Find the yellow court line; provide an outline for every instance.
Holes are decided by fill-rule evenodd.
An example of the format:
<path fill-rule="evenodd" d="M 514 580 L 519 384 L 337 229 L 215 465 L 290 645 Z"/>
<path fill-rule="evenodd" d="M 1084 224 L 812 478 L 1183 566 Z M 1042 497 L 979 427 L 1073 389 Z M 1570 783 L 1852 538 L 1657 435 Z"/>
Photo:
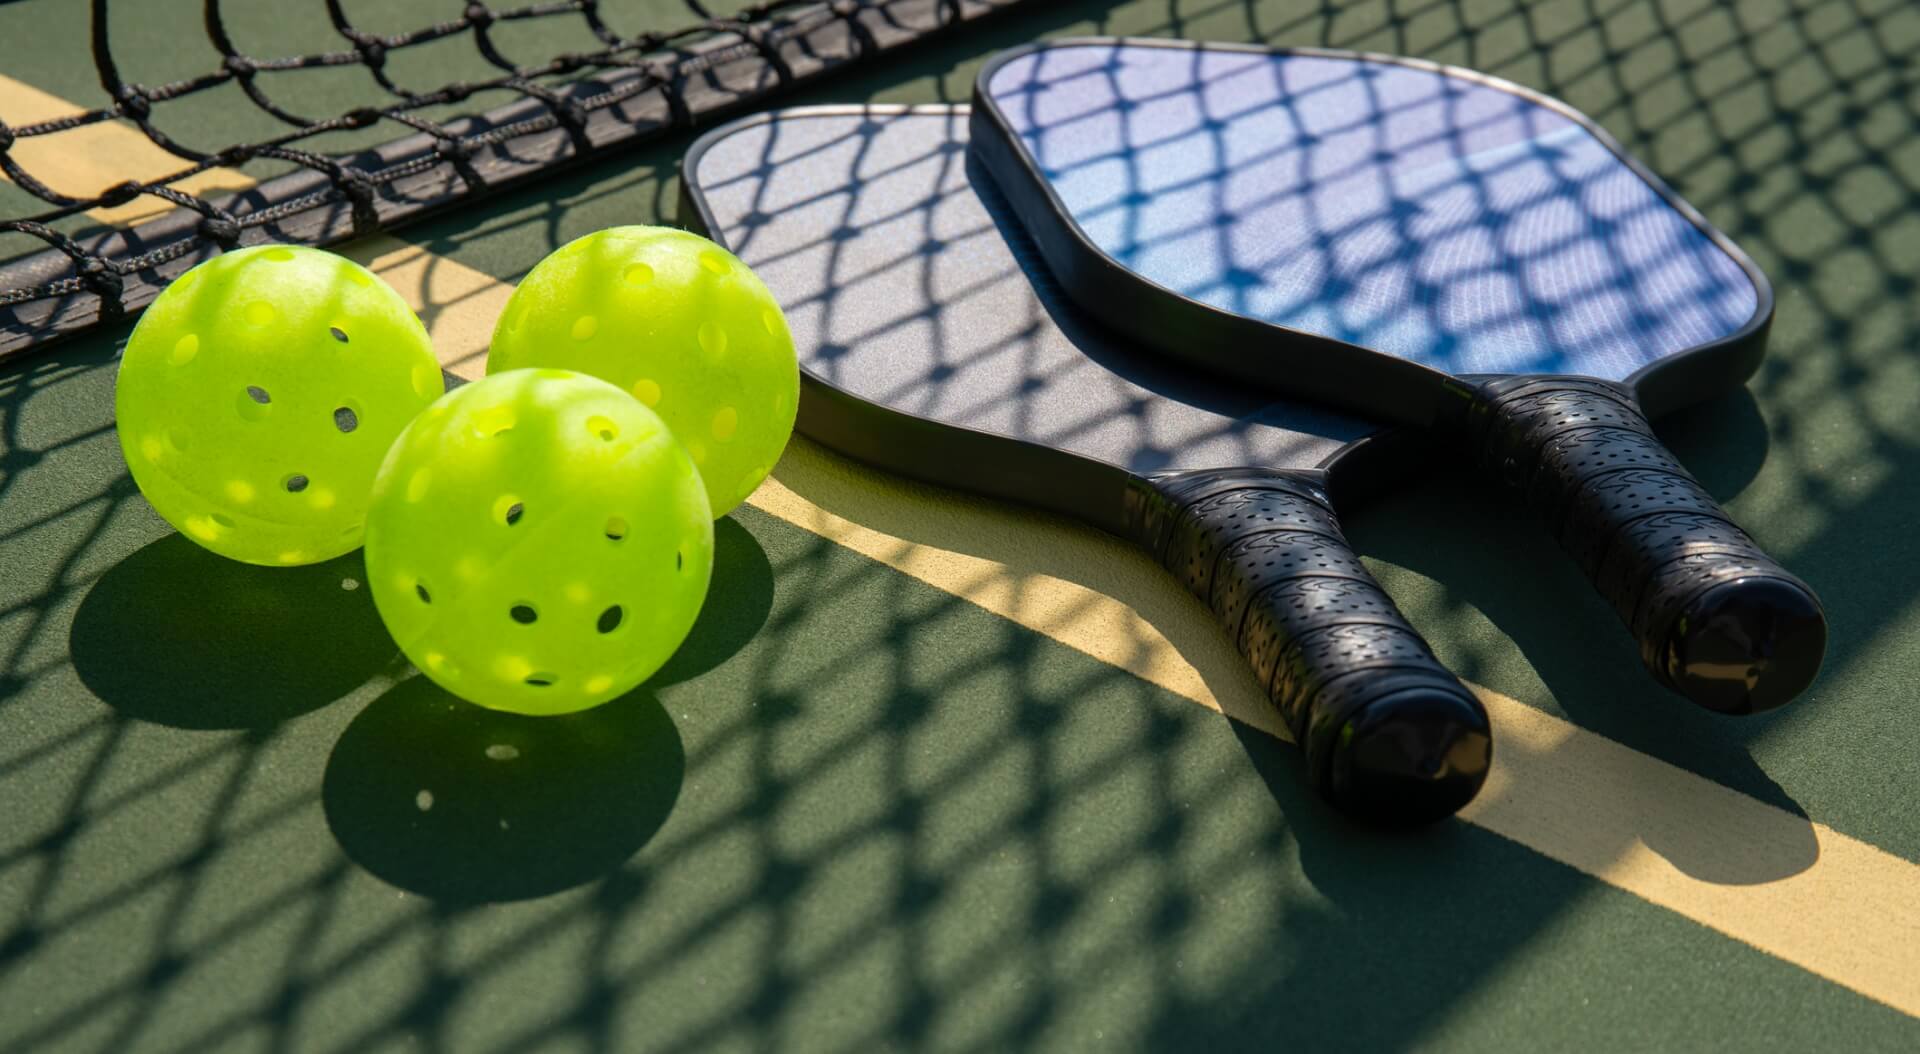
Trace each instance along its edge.
<path fill-rule="evenodd" d="M 1562 863 L 1902 1012 L 1920 1018 L 1920 865 L 1655 759 L 1500 693 L 1475 685 L 1496 726 L 1495 762 L 1487 787 L 1460 817 Z M 905 483 L 850 465 L 797 438 L 770 479 L 748 501 L 755 507 L 1186 698 L 1280 736 L 1268 705 L 1212 619 L 1145 556 L 1090 529 Z M 423 316 L 447 370 L 467 378 L 480 376 L 493 323 L 511 290 L 505 283 L 405 242 L 383 236 L 347 250 L 394 285 Z M 24 106 L 9 95 L 18 83 L 0 79 L 0 117 Z M 105 170 L 127 178 L 131 145 Z M 145 140 L 123 126 L 117 134 Z"/>
<path fill-rule="evenodd" d="M 51 189 L 74 198 L 88 199 L 127 179 L 152 179 L 190 167 L 190 163 L 159 148 L 130 122 L 114 120 L 16 140 L 9 153 L 21 167 Z M 11 129 L 84 112 L 82 108 L 0 73 L 0 117 Z M 128 226 L 157 216 L 174 208 L 170 202 L 144 195 L 121 206 L 89 210 L 87 215 L 107 225 Z M 233 169 L 211 169 L 176 182 L 177 189 L 196 194 L 242 190 L 254 184 L 248 175 Z"/>
<path fill-rule="evenodd" d="M 1912 1016 L 1920 1016 L 1920 865 L 1646 755 L 1500 693 L 1474 685 L 1496 727 L 1495 764 L 1486 787 L 1461 817 L 1608 883 Z M 1143 554 L 1087 528 L 896 481 L 837 459 L 804 439 L 796 439 L 768 481 L 748 501 L 752 506 L 1187 698 L 1284 738 L 1270 706 L 1211 617 Z M 438 353 L 451 373 L 472 379 L 483 372 L 487 339 L 511 287 L 406 243 L 386 239 L 357 254 L 430 319 Z M 439 290 L 454 291 L 455 302 L 435 302 Z"/>

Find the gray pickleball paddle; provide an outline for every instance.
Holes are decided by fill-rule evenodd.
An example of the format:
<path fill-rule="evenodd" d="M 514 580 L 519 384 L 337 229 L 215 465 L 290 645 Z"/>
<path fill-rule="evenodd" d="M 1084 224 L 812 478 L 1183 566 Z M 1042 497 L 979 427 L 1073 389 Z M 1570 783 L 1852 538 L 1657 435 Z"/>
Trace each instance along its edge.
<path fill-rule="evenodd" d="M 1310 780 L 1335 807 L 1384 822 L 1420 822 L 1448 815 L 1469 801 L 1484 780 L 1491 750 L 1486 715 L 1476 699 L 1444 668 L 1359 561 L 1340 531 L 1332 496 L 1421 454 L 1398 433 L 1201 376 L 1133 350 L 1061 295 L 986 178 L 968 166 L 966 108 L 814 108 L 758 115 L 709 133 L 683 162 L 684 219 L 737 252 L 766 281 L 785 308 L 804 370 L 799 430 L 845 455 L 903 475 L 1069 515 L 1142 545 L 1214 610 L 1306 752 Z"/>

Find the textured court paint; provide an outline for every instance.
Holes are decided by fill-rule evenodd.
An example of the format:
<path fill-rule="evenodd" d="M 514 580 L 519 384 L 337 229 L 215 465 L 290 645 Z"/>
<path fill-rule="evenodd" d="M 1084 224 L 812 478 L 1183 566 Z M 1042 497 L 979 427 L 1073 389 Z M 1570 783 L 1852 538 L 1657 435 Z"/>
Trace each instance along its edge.
<path fill-rule="evenodd" d="M 1741 874 L 1745 856 L 1766 853 L 1773 838 L 1803 839 L 1807 821 L 1601 737 L 1518 700 L 1470 684 L 1487 707 L 1497 736 L 1493 771 L 1481 796 L 1461 817 L 1628 892 L 1912 1016 L 1920 1017 L 1920 903 L 1908 894 L 1920 886 L 1920 866 L 1816 823 L 1819 859 L 1787 879 L 1750 885 L 1720 884 L 1677 869 L 1650 846 L 1687 843 L 1694 872 Z M 899 484 L 835 458 L 797 437 L 772 476 L 746 503 L 1195 702 L 1283 738 L 1269 704 L 1199 603 L 1171 584 L 1153 561 L 1094 531 L 1064 524 L 1037 531 L 1035 517 L 1007 508 Z M 438 351 L 455 375 L 479 376 L 480 357 L 474 348 L 442 346 Z M 943 537 L 966 551 L 906 539 Z M 452 272 L 463 265 L 442 258 L 435 269 Z"/>
<path fill-rule="evenodd" d="M 1906 903 L 1915 899 L 1904 893 L 1916 887 L 1910 864 L 1901 861 L 1901 868 L 1889 871 L 1874 862 L 1874 849 L 1842 835 L 1833 835 L 1842 847 L 1852 847 L 1841 853 L 1828 845 L 1828 832 L 1816 828 L 1822 840 L 1822 857 L 1805 872 L 1792 881 L 1820 881 L 1825 892 L 1821 896 L 1838 903 L 1849 898 L 1856 904 L 1878 904 L 1879 908 L 1860 907 L 1860 919 L 1853 930 L 1829 933 L 1818 949 L 1823 958 L 1847 955 L 1847 948 L 1840 948 L 1857 935 L 1887 929 L 1900 933 L 1909 929 Z M 884 522 L 887 515 L 907 516 L 915 519 L 925 517 L 924 531 L 955 540 L 953 545 L 966 545 L 969 551 L 993 550 L 1001 537 L 1009 547 L 1004 551 L 996 551 L 996 560 L 988 563 L 1020 565 L 1020 552 L 1033 561 L 1056 561 L 1061 556 L 1050 550 L 1052 538 L 1036 539 L 1030 519 L 1012 515 L 1002 515 L 1007 525 L 999 532 L 982 532 L 978 520 L 968 520 L 957 527 L 950 517 L 942 521 L 938 511 L 945 508 L 899 498 L 902 491 L 897 484 L 883 484 L 863 474 L 849 474 L 860 486 L 877 494 L 876 503 L 856 517 L 861 522 Z M 419 310 L 436 333 L 436 343 L 443 323 L 448 332 L 486 332 L 492 325 L 493 315 L 488 314 L 488 298 L 504 301 L 507 288 L 487 276 L 390 240 L 377 240 L 391 243 L 382 247 L 407 266 L 420 279 L 420 287 L 435 290 L 460 290 L 449 303 L 427 303 Z M 1619 808 L 1620 812 L 1631 812 L 1636 816 L 1665 816 L 1666 820 L 1660 824 L 1637 824 L 1632 819 L 1625 823 L 1637 830 L 1641 841 L 1651 841 L 1654 831 L 1680 831 L 1675 839 L 1690 843 L 1700 835 L 1691 821 L 1693 802 L 1667 801 L 1642 801 L 1629 808 L 1623 802 L 1597 798 L 1596 801 L 1577 801 L 1569 810 L 1527 822 L 1526 826 L 1538 827 L 1539 833 L 1516 833 L 1524 841 L 1533 837 L 1545 837 L 1578 839 L 1587 813 L 1596 808 Z M 1630 787 L 1646 767 L 1660 763 L 1612 744 L 1532 707 L 1520 707 L 1510 712 L 1528 720 L 1541 720 L 1551 733 L 1542 739 L 1542 751 L 1551 751 L 1552 756 L 1559 756 L 1553 735 L 1571 732 L 1573 744 L 1582 741 L 1599 741 L 1618 751 L 1620 756 L 1601 753 L 1610 763 L 1629 766 L 1612 779 L 1614 787 Z M 1225 642 L 1210 632 L 1201 637 L 1211 637 L 1216 659 L 1206 660 L 1208 643 L 1188 638 L 1181 625 L 1194 623 L 1194 614 L 1189 614 L 1163 623 L 1156 615 L 1154 621 L 1169 627 L 1169 631 L 1179 639 L 1179 649 L 1172 659 L 1185 665 L 1181 655 L 1194 660 L 1194 666 L 1208 670 L 1236 670 L 1238 662 Z M 1825 861 L 1838 855 L 1843 861 L 1853 855 L 1853 849 L 1866 849 L 1871 851 L 1858 857 L 1865 862 L 1850 874 L 1878 874 L 1869 885 L 1856 889 L 1850 885 L 1831 885 Z M 1779 920 L 1761 917 L 1735 921 L 1748 928 L 1740 938 L 1775 954 L 1782 954 L 1777 947 L 1783 943 L 1770 938 L 1781 925 L 1799 926 L 1796 920 Z M 1102 550 L 1097 547 L 1086 556 L 1087 576 L 1075 573 L 1063 577 L 1084 582 L 1098 582 L 1105 593 L 1118 593 L 1124 589 L 1107 586 L 1115 571 L 1109 564 L 1113 549 Z M 1738 802 L 1738 822 L 1754 827 L 1773 823 L 1772 817 L 1787 815 L 1735 794 L 1732 800 Z M 1160 595 L 1165 602 L 1186 605 L 1191 602 L 1176 589 L 1168 589 L 1163 585 L 1145 586 L 1163 575 L 1140 560 L 1140 587 L 1150 595 Z M 478 355 L 484 355 L 484 336 L 480 336 L 480 343 L 441 349 L 445 357 L 459 361 L 462 369 L 472 369 L 471 377 L 478 373 Z M 1488 697 L 1488 704 L 1502 733 L 1515 722 L 1498 697 Z M 798 474 L 793 474 L 783 465 L 775 478 L 806 493 L 827 493 L 805 485 Z M 1231 692 L 1218 683 L 1213 684 L 1219 705 L 1232 713 Z M 852 507 L 852 497 L 837 497 L 821 504 L 844 512 Z M 1129 594 L 1129 603 L 1141 611 L 1152 612 L 1150 597 Z M 1085 603 L 1098 611 L 1111 611 L 1102 607 L 1101 594 L 1088 589 Z M 1912 963 L 1909 958 L 1895 965 L 1902 976 L 1912 974 Z M 1253 686 L 1246 682 L 1240 689 L 1246 698 L 1258 703 Z M 915 536 L 913 526 L 900 526 L 892 532 L 897 536 Z M 1795 960 L 1803 968 L 1827 975 L 1826 970 Z M 1005 574 L 989 565 L 987 581 Z M 1663 974 L 1654 969 L 1649 975 L 1649 983 L 1658 983 Z M 989 518 L 997 513 L 990 509 L 977 509 L 977 514 Z M 1057 611 L 1073 611 L 1074 603 L 1061 603 Z M 1900 983 L 1887 983 L 1883 988 L 1896 992 Z M 1716 885 L 1687 878 L 1689 885 Z M 1703 779 L 1689 778 L 1696 782 L 1689 785 L 1712 785 Z M 1496 779 L 1504 778 L 1500 764 L 1496 764 Z M 1914 1008 L 1909 1004 L 1902 1008 L 1912 1015 Z M 1078 532 L 1089 538 L 1099 538 L 1088 532 Z M 1551 779 L 1561 779 L 1565 774 L 1554 773 Z M 213 793 L 216 787 L 205 787 L 205 793 Z M 797 443 L 794 453 L 798 453 L 802 443 Z M 1519 818 L 1508 818 L 1519 825 Z M 1604 1038 L 1590 1035 L 1597 1042 Z M 966 83 L 966 76 L 957 83 Z M 1497 804 L 1491 799 L 1485 804 Z M 167 820 L 155 820 L 164 825 Z M 1347 851 L 1353 847 L 1339 847 Z M 385 897 L 393 897 L 389 890 Z M 1698 960 L 1690 960 L 1695 967 Z"/>
<path fill-rule="evenodd" d="M 1593 136 L 1561 114 L 1511 93 L 1428 70 L 1347 59 L 1088 43 L 1020 55 L 997 71 L 988 89 L 1078 226 L 1103 252 L 1154 283 L 1229 312 L 1367 347 L 1455 374 L 1567 373 L 1621 380 L 1656 360 L 1731 335 L 1752 318 L 1758 295 L 1740 266 Z"/>

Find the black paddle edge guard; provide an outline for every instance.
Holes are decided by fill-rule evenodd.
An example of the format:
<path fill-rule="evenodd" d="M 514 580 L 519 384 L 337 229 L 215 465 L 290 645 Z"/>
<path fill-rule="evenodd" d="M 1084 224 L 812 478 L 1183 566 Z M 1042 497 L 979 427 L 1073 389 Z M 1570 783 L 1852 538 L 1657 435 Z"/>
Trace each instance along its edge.
<path fill-rule="evenodd" d="M 1138 333 L 1159 346 L 1180 346 L 1189 361 L 1216 373 L 1381 420 L 1430 427 L 1454 427 L 1470 409 L 1481 377 L 1456 377 L 1337 339 L 1250 319 L 1191 298 L 1125 269 L 1095 246 L 1017 143 L 1018 135 L 985 88 L 1002 67 L 1039 49 L 1079 46 L 1127 46 L 1305 56 L 1386 64 L 1439 73 L 1505 92 L 1553 111 L 1581 127 L 1739 266 L 1756 289 L 1755 313 L 1735 332 L 1650 364 L 1623 381 L 1646 413 L 1656 418 L 1745 383 L 1762 363 L 1775 305 L 1774 292 L 1765 274 L 1745 252 L 1592 119 L 1562 101 L 1490 74 L 1410 57 L 1336 49 L 1191 42 L 1179 40 L 1096 36 L 1055 40 L 1010 49 L 990 59 L 976 76 L 972 99 L 970 143 L 1070 296 L 1084 307 L 1101 311 L 1118 330 Z M 1250 346 L 1273 350 L 1275 354 L 1245 355 Z"/>
<path fill-rule="evenodd" d="M 1664 447 L 1626 389 L 1583 378 L 1539 377 L 1494 381 L 1479 389 L 1469 423 L 1469 440 L 1482 472 L 1508 486 L 1543 518 L 1561 545 L 1614 608 L 1640 647 L 1642 662 L 1663 685 L 1711 711 L 1741 715 L 1767 711 L 1791 701 L 1810 685 L 1822 664 L 1827 634 L 1825 614 L 1814 590 L 1767 555 Z"/>
<path fill-rule="evenodd" d="M 1080 46 L 1127 46 L 1309 56 L 1395 65 L 1444 74 L 1515 95 L 1579 125 L 1741 268 L 1753 285 L 1757 299 L 1752 317 L 1731 334 L 1651 363 L 1617 385 L 1580 378 L 1555 380 L 1605 386 L 1624 400 L 1645 436 L 1653 434 L 1645 421 L 1745 384 L 1762 362 L 1775 308 L 1773 288 L 1755 262 L 1597 123 L 1564 102 L 1490 75 L 1413 58 L 1331 49 L 1195 43 L 1145 38 L 1089 37 L 1044 42 L 1009 50 L 988 61 L 975 79 L 969 147 L 992 177 L 1070 297 L 1089 310 L 1101 310 L 1112 325 L 1210 372 L 1381 420 L 1414 425 L 1470 445 L 1477 419 L 1486 416 L 1489 393 L 1541 381 L 1540 377 L 1453 376 L 1329 337 L 1281 327 L 1214 307 L 1148 280 L 1104 254 L 1068 212 L 989 93 L 988 86 L 1001 67 L 1039 49 Z M 1605 550 L 1588 575 L 1633 631 L 1645 664 L 1662 685 L 1709 709 L 1741 715 L 1780 706 L 1802 692 L 1819 672 L 1826 636 L 1825 617 L 1812 590 L 1771 561 L 1701 490 L 1712 510 L 1685 525 L 1656 515 L 1621 525 L 1617 534 L 1587 519 L 1569 536 L 1567 516 L 1552 521 L 1563 545 L 1579 559 L 1597 543 Z M 1692 478 L 1661 447 L 1658 471 Z M 1247 348 L 1267 348 L 1272 354 L 1246 355 Z"/>
<path fill-rule="evenodd" d="M 1334 507 L 1363 500 L 1427 461 L 1433 444 L 1411 430 L 1390 430 L 1348 443 L 1316 469 L 1285 472 L 1257 468 L 1196 471 L 1145 478 L 1104 462 L 1007 437 L 930 420 L 867 402 L 802 366 L 797 432 L 841 456 L 905 478 L 1062 515 L 1138 545 L 1180 578 L 1224 623 L 1295 740 L 1308 747 L 1309 778 L 1321 797 L 1356 820 L 1401 827 L 1443 819 L 1472 799 L 1485 779 L 1491 746 L 1487 717 L 1480 703 L 1442 666 L 1353 552 L 1338 527 Z M 706 133 L 683 157 L 679 210 L 682 226 L 726 243 L 696 175 L 706 150 L 741 128 L 779 115 L 749 117 Z M 1214 532 L 1213 515 L 1231 503 L 1269 495 L 1267 530 Z M 805 107 L 808 115 L 965 114 L 965 107 L 877 104 Z M 1426 744 L 1419 762 L 1396 769 L 1379 761 L 1398 745 Z M 1268 559 L 1313 561 L 1312 573 L 1269 574 Z M 1194 554 L 1198 544 L 1234 549 L 1224 568 Z"/>
<path fill-rule="evenodd" d="M 663 58 L 656 68 L 611 71 L 552 89 L 553 101 L 525 99 L 444 126 L 462 146 L 449 148 L 447 139 L 420 132 L 338 160 L 329 172 L 305 168 L 224 197 L 196 200 L 130 229 L 105 231 L 77 238 L 46 231 L 57 246 L 0 265 L 0 361 L 141 311 L 174 277 L 227 249 L 268 242 L 327 246 L 397 228 L 455 206 L 761 104 L 777 93 L 1025 2 L 1021 0 L 831 0 L 753 26 L 751 33 L 721 32 L 715 39 Z"/>
<path fill-rule="evenodd" d="M 1394 826 L 1428 823 L 1450 816 L 1471 801 L 1485 781 L 1491 758 L 1490 725 L 1482 704 L 1448 671 L 1357 557 L 1343 534 L 1318 475 L 1247 468 L 1177 473 L 1134 481 L 1128 494 L 1133 537 L 1215 613 L 1306 757 L 1309 776 L 1318 792 L 1338 810 L 1365 822 Z"/>

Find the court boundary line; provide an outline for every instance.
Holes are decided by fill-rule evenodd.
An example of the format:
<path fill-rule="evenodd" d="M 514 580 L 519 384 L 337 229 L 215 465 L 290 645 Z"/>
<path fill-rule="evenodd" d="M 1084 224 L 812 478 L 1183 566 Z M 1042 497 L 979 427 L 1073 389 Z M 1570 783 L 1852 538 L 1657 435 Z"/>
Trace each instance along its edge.
<path fill-rule="evenodd" d="M 1488 709 L 1497 736 L 1493 767 L 1482 793 L 1459 817 L 1519 845 L 1911 1017 L 1920 1018 L 1920 896 L 1920 865 L 1648 755 L 1504 694 L 1467 681 Z M 873 529 L 815 503 L 787 482 L 819 487 L 835 472 L 834 458 L 798 437 L 769 480 L 746 501 L 757 510 L 837 544 L 1184 698 L 1285 738 L 1224 635 L 1184 643 L 1198 655 L 1184 654 L 1145 614 L 1108 593 L 1045 571 L 917 542 Z M 512 285 L 389 234 L 340 246 L 395 287 L 427 324 L 444 369 L 463 380 L 483 375 L 487 341 Z M 1029 517 L 1020 529 L 1051 531 L 1056 546 L 1023 545 L 1023 551 L 1093 548 L 1103 572 L 1133 579 L 1128 595 L 1161 592 L 1173 617 L 1193 601 L 1148 560 L 1113 546 L 1091 529 L 1061 523 L 1037 526 Z M 1651 847 L 1685 843 L 1696 870 L 1748 874 L 1777 841 L 1804 842 L 1811 832 L 1813 862 L 1783 877 L 1740 885 L 1694 877 Z M 54 98 L 10 78 L 0 77 L 0 118 Z M 885 502 L 901 503 L 910 490 L 869 469 L 845 474 Z M 136 130 L 105 124 L 100 134 L 124 134 L 147 142 Z M 126 178 L 127 153 L 104 182 Z M 995 517 L 989 503 L 980 503 L 983 526 Z M 938 513 L 951 515 L 964 503 L 952 499 Z M 930 515 L 901 504 L 895 515 Z"/>

